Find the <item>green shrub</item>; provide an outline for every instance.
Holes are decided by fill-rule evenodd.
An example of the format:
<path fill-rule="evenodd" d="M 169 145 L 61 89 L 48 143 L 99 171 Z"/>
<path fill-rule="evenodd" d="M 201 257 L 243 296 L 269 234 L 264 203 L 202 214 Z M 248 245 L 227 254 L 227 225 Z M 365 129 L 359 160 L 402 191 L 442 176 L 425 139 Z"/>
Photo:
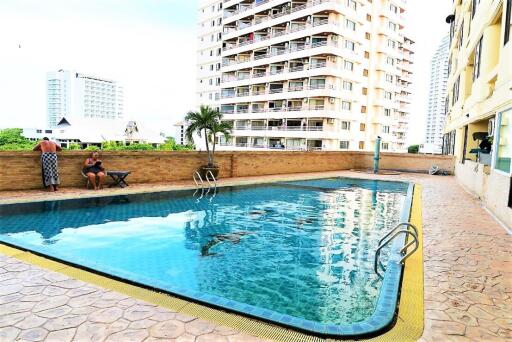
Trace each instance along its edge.
<path fill-rule="evenodd" d="M 408 147 L 408 153 L 414 154 L 418 154 L 419 152 L 419 145 L 412 145 Z"/>

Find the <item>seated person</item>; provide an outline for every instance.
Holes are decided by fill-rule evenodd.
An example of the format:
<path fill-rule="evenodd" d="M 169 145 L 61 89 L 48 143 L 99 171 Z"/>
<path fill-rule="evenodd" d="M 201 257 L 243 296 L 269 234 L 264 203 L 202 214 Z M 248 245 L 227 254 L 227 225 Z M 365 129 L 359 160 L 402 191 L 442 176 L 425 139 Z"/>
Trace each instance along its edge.
<path fill-rule="evenodd" d="M 99 152 L 92 152 L 91 157 L 86 159 L 84 163 L 84 167 L 83 172 L 88 178 L 90 182 L 93 186 L 95 190 L 102 189 L 105 177 L 105 169 L 101 166 L 102 162 L 99 158 Z M 96 177 L 98 178 L 98 182 L 96 182 Z"/>

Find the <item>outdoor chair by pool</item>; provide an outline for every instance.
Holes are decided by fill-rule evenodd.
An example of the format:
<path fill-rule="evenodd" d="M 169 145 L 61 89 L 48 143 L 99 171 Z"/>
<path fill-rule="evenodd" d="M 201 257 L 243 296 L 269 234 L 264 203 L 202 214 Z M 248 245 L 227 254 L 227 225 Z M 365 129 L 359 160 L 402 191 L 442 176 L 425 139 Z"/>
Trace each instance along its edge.
<path fill-rule="evenodd" d="M 86 189 L 88 190 L 91 184 L 89 179 L 87 175 L 84 172 L 82 168 L 81 173 L 81 175 L 84 177 L 86 185 Z M 109 175 L 108 174 L 108 173 L 105 169 L 105 176 Z"/>

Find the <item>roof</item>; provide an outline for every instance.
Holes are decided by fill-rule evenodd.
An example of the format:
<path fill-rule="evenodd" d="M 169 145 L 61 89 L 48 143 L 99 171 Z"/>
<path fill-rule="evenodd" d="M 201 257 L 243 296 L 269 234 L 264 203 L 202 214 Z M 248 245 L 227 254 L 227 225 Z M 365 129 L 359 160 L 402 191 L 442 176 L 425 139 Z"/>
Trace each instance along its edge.
<path fill-rule="evenodd" d="M 101 143 L 107 141 L 136 141 L 160 144 L 165 142 L 165 138 L 160 135 L 160 133 L 152 130 L 143 123 L 125 120 L 97 119 L 62 118 L 57 125 L 55 129 L 56 133 L 56 137 L 60 140 L 78 140 L 83 143 Z"/>

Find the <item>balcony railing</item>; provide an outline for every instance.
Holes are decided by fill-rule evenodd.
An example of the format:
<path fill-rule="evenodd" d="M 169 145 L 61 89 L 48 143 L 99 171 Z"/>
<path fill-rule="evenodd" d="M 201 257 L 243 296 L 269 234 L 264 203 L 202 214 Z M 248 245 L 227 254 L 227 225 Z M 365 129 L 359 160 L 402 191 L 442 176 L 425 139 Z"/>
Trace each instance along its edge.
<path fill-rule="evenodd" d="M 329 24 L 338 25 L 335 21 L 330 21 L 327 19 L 322 19 L 324 20 L 315 21 L 312 23 L 307 24 L 294 27 L 286 30 L 280 31 L 275 32 L 269 35 L 263 36 L 257 36 L 252 39 L 247 39 L 234 44 L 229 45 L 224 47 L 223 50 L 226 51 L 237 48 L 253 44 L 258 42 L 263 41 L 281 36 L 287 34 L 301 31 L 311 27 L 316 27 Z"/>
<path fill-rule="evenodd" d="M 237 126 L 233 129 L 236 130 L 240 130 L 263 131 L 285 131 L 298 132 L 313 131 L 318 132 L 323 131 L 324 126 L 251 126 L 253 127 L 245 126 Z"/>
<path fill-rule="evenodd" d="M 243 113 L 257 113 L 280 112 L 286 112 L 309 111 L 319 111 L 326 110 L 324 105 L 314 105 L 306 107 L 283 107 L 269 108 L 265 108 L 249 109 L 249 112 L 244 109 Z M 221 114 L 238 114 L 242 112 L 232 109 L 221 109 Z"/>
<path fill-rule="evenodd" d="M 302 71 L 318 69 L 327 67 L 327 62 L 322 62 L 320 63 L 316 63 L 312 64 L 280 69 L 281 70 L 277 70 L 266 72 L 262 72 L 254 73 L 246 77 L 245 73 L 243 78 L 233 75 L 224 77 L 221 81 L 221 83 L 231 82 L 240 80 L 244 80 L 254 78 L 259 78 L 268 76 L 272 76 L 281 74 L 298 72 Z"/>
<path fill-rule="evenodd" d="M 305 9 L 311 7 L 316 6 L 323 3 L 330 2 L 337 2 L 332 0 L 314 0 L 303 5 L 292 8 L 288 8 L 278 13 L 273 14 L 266 17 L 258 17 L 262 18 L 260 22 L 271 19 L 273 19 Z M 242 7 L 234 11 L 229 12 L 225 10 L 223 17 L 228 18 L 233 16 L 247 11 L 267 3 L 271 0 L 263 0 L 259 2 L 255 2 L 251 5 Z M 255 20 L 255 24 L 260 23 Z"/>
<path fill-rule="evenodd" d="M 240 61 L 234 60 L 225 60 L 221 63 L 224 67 L 248 62 L 272 57 L 289 53 L 322 47 L 327 46 L 338 47 L 337 41 L 322 41 L 314 43 L 301 45 L 302 46 L 297 46 L 276 50 L 262 54 L 249 57 L 244 59 Z"/>
<path fill-rule="evenodd" d="M 282 88 L 270 89 L 264 88 L 266 89 L 253 90 L 251 94 L 249 91 L 227 92 L 222 94 L 221 97 L 223 99 L 238 97 L 245 97 L 250 95 L 255 96 L 265 95 L 272 94 L 286 93 L 302 91 L 325 90 L 323 89 L 332 90 L 336 90 L 336 87 L 334 85 L 324 84 L 316 84 L 318 85 L 302 86 L 294 86 L 290 88 Z"/>

